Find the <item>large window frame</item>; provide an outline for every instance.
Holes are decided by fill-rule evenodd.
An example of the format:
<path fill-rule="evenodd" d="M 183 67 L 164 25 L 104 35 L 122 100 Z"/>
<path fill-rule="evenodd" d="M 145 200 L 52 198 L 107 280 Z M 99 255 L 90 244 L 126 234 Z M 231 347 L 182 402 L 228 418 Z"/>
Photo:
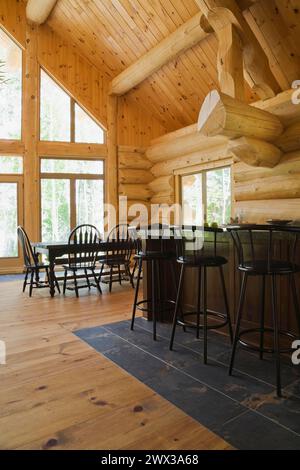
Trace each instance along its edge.
<path fill-rule="evenodd" d="M 3 174 L 3 172 L 0 176 L 0 183 L 12 183 L 17 185 L 17 225 L 23 225 L 24 217 L 24 181 L 23 174 L 12 173 L 8 174 Z M 1 270 L 10 270 L 10 268 L 16 268 L 23 264 L 23 256 L 21 248 L 18 242 L 18 255 L 15 257 L 0 257 L 0 266 Z M 0 153 L 0 159 L 4 154 Z M 6 152 L 4 156 L 8 156 Z M 15 156 L 22 156 L 20 155 L 12 155 Z"/>
<path fill-rule="evenodd" d="M 234 201 L 233 194 L 233 180 L 232 163 L 232 159 L 224 159 L 219 162 L 199 164 L 199 165 L 177 170 L 174 172 L 175 178 L 175 198 L 177 203 L 183 204 L 182 192 L 182 177 L 194 175 L 201 174 L 202 180 L 202 192 L 203 218 L 205 222 L 207 219 L 207 185 L 206 181 L 208 171 L 225 169 L 226 168 L 230 168 L 231 174 L 230 176 L 231 180 L 231 217 L 233 213 L 233 205 Z"/>
<path fill-rule="evenodd" d="M 52 156 L 40 156 L 40 181 L 39 179 L 40 187 L 40 238 L 42 241 L 42 195 L 41 184 L 43 179 L 62 179 L 70 181 L 70 228 L 71 230 L 76 227 L 77 223 L 76 202 L 76 180 L 103 180 L 103 205 L 106 201 L 106 187 L 105 180 L 106 166 L 106 162 L 102 157 L 96 158 L 66 156 L 64 157 L 54 155 Z M 46 173 L 41 171 L 41 161 L 45 159 L 65 160 L 92 161 L 101 161 L 103 164 L 103 174 L 71 173 Z"/>
<path fill-rule="evenodd" d="M 47 70 L 40 66 L 39 71 L 39 95 L 40 99 L 39 108 L 39 142 L 47 142 L 71 144 L 86 145 L 106 145 L 107 139 L 107 134 L 106 130 L 101 123 L 97 122 L 95 118 L 75 100 L 65 89 Z M 51 80 L 53 80 L 58 87 L 69 96 L 70 100 L 70 141 L 57 141 L 47 140 L 41 139 L 41 124 L 40 120 L 41 108 L 41 94 L 42 72 L 49 76 Z M 80 107 L 89 117 L 94 123 L 102 129 L 103 133 L 103 143 L 84 142 L 76 142 L 75 137 L 75 107 L 76 105 Z"/>

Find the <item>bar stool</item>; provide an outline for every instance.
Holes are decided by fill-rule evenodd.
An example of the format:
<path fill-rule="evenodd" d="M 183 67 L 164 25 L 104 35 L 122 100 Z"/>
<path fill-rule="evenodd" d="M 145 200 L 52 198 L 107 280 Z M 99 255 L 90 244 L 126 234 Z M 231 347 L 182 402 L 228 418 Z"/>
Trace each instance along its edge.
<path fill-rule="evenodd" d="M 288 276 L 296 314 L 298 327 L 300 334 L 300 313 L 295 281 L 295 273 L 300 272 L 300 267 L 295 262 L 297 246 L 300 229 L 273 225 L 250 225 L 245 224 L 236 226 L 228 226 L 227 230 L 231 233 L 238 256 L 238 269 L 242 274 L 241 288 L 236 320 L 235 332 L 229 368 L 229 375 L 232 375 L 237 345 L 239 343 L 244 347 L 259 352 L 259 358 L 263 360 L 263 353 L 270 353 L 275 354 L 276 364 L 276 382 L 277 396 L 281 398 L 281 364 L 280 357 L 281 353 L 293 352 L 290 348 L 280 348 L 280 336 L 285 336 L 292 340 L 297 338 L 290 332 L 280 330 L 277 303 L 277 296 L 276 281 L 279 276 Z M 260 276 L 262 280 L 260 322 L 259 328 L 251 328 L 240 330 L 248 277 Z M 273 328 L 265 327 L 265 288 L 267 276 L 271 278 L 272 317 Z M 278 259 L 273 256 L 283 239 L 287 242 L 289 255 L 288 259 Z M 259 347 L 248 343 L 242 336 L 259 332 L 260 338 Z M 273 334 L 273 348 L 264 347 L 266 331 Z"/>
<path fill-rule="evenodd" d="M 208 330 L 218 329 L 228 325 L 229 334 L 232 342 L 232 329 L 227 295 L 223 271 L 223 267 L 227 262 L 226 258 L 217 255 L 217 233 L 223 233 L 223 229 L 191 226 L 184 226 L 175 229 L 175 233 L 177 253 L 177 263 L 181 266 L 179 283 L 177 293 L 170 344 L 170 350 L 172 350 L 175 336 L 176 326 L 179 324 L 185 327 L 191 327 L 196 328 L 196 335 L 199 339 L 200 330 L 203 329 L 204 345 L 204 363 L 207 364 L 207 344 L 208 340 L 207 336 Z M 198 270 L 197 310 L 192 312 L 181 312 L 179 317 L 181 297 L 184 280 L 184 275 L 187 268 Z M 219 312 L 207 308 L 207 268 L 218 269 L 220 277 L 225 309 L 225 312 Z M 208 323 L 208 316 L 221 319 L 221 323 Z M 185 320 L 185 317 L 196 315 L 196 323 L 191 321 Z M 200 325 L 200 318 L 203 314 L 203 325 Z M 204 294 L 201 296 L 201 290 Z M 201 306 L 201 297 L 203 301 Z"/>
<path fill-rule="evenodd" d="M 137 309 L 141 311 L 151 313 L 153 324 L 153 340 L 157 339 L 156 331 L 157 313 L 163 314 L 163 312 L 174 308 L 175 301 L 168 299 L 163 300 L 161 294 L 160 263 L 169 261 L 174 284 L 176 286 L 174 265 L 175 253 L 166 250 L 166 239 L 170 239 L 170 228 L 161 224 L 154 225 L 138 229 L 134 227 L 129 228 L 130 235 L 134 241 L 136 254 L 133 258 L 137 261 L 138 269 L 133 306 L 131 326 L 132 331 L 134 328 L 135 317 Z M 142 274 L 143 263 L 151 265 L 151 277 L 152 282 L 150 298 L 138 301 L 139 287 Z M 157 240 L 155 249 L 147 247 L 150 240 Z"/>

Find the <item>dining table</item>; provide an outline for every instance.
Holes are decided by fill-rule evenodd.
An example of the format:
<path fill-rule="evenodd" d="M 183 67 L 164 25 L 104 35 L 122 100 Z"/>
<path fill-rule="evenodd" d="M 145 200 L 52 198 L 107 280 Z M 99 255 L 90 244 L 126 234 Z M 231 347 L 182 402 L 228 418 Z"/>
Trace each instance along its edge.
<path fill-rule="evenodd" d="M 54 270 L 56 265 L 68 264 L 68 255 L 80 254 L 85 252 L 90 253 L 94 252 L 98 254 L 95 260 L 100 261 L 104 258 L 106 253 L 110 251 L 129 249 L 133 249 L 134 245 L 132 241 L 128 240 L 104 241 L 100 240 L 95 243 L 80 243 L 82 244 L 71 243 L 67 241 L 63 242 L 37 242 L 32 244 L 35 254 L 40 255 L 45 255 L 49 264 L 49 278 L 50 294 L 53 298 L 55 294 L 55 275 Z"/>

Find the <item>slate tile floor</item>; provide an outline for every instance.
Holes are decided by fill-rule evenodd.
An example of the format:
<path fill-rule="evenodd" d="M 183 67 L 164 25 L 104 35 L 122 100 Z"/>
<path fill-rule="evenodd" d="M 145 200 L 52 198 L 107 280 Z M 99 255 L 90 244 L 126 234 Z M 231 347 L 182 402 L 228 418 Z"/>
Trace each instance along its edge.
<path fill-rule="evenodd" d="M 177 328 L 174 351 L 169 351 L 170 324 L 158 324 L 158 342 L 152 341 L 152 323 L 138 317 L 133 333 L 129 329 L 130 321 L 124 321 L 103 326 L 80 330 L 74 333 L 91 346 L 189 415 L 239 449 L 300 449 L 300 366 L 293 366 L 284 358 L 282 365 L 282 380 L 284 388 L 284 398 L 278 399 L 275 393 L 275 376 L 273 359 L 267 356 L 262 362 L 254 353 L 239 348 L 236 361 L 236 369 L 233 377 L 228 376 L 227 368 L 230 349 L 228 338 L 214 332 L 209 332 L 209 365 L 203 365 L 202 350 L 202 341 L 195 338 L 194 331 Z"/>

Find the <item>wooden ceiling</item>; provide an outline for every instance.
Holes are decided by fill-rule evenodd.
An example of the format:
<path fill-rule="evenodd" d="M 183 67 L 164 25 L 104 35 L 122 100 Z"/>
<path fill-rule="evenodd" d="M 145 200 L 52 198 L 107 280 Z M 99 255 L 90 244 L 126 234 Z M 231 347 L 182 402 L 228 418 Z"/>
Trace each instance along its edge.
<path fill-rule="evenodd" d="M 104 72 L 108 82 L 199 11 L 194 0 L 59 0 L 48 20 L 50 27 L 71 42 L 93 63 Z M 218 88 L 216 61 L 218 44 L 215 35 L 211 34 L 203 41 L 160 70 L 127 94 L 150 112 L 170 131 L 194 123 L 197 119 L 200 107 L 206 94 L 213 88 Z M 241 7 L 248 8 L 244 15 L 267 54 L 274 74 L 282 90 L 290 88 L 292 81 L 300 78 L 299 57 L 296 38 L 300 39 L 300 16 L 297 12 L 300 0 L 261 0 L 257 2 L 250 0 L 239 0 Z M 246 86 L 248 102 L 258 99 Z"/>

